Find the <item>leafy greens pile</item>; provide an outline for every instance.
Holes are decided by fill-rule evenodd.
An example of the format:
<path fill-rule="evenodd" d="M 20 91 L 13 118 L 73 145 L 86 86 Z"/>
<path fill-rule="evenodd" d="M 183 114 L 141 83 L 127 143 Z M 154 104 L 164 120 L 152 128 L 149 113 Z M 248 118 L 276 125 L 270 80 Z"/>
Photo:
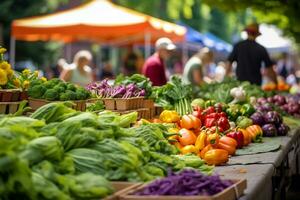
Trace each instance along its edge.
<path fill-rule="evenodd" d="M 172 76 L 167 84 L 163 86 L 154 88 L 154 93 L 155 103 L 160 106 L 166 109 L 173 110 L 175 109 L 181 116 L 183 115 L 192 113 L 191 101 L 192 97 L 192 86 L 187 84 L 184 84 L 181 79 L 177 76 Z"/>
<path fill-rule="evenodd" d="M 212 172 L 212 167 L 205 165 L 203 161 L 196 156 L 189 155 L 183 156 L 178 156 L 176 147 L 170 144 L 166 138 L 168 134 L 166 127 L 158 124 L 150 124 L 129 128 L 130 124 L 137 120 L 137 112 L 121 115 L 108 111 L 104 111 L 99 114 L 76 111 L 70 108 L 68 103 L 50 103 L 37 110 L 29 117 L 0 116 L 0 123 L 0 170 L 1 178 L 0 195 L 2 199 L 94 199 L 104 197 L 112 193 L 113 189 L 108 181 L 149 181 L 159 177 L 166 176 L 169 169 L 177 171 L 187 167 L 191 167 L 208 174 Z"/>
<path fill-rule="evenodd" d="M 206 100 L 214 100 L 217 102 L 230 103 L 233 99 L 234 98 L 230 95 L 230 91 L 232 88 L 242 86 L 242 88 L 246 91 L 246 95 L 248 100 L 252 97 L 257 97 L 255 98 L 270 96 L 268 95 L 272 95 L 268 92 L 263 91 L 259 86 L 251 84 L 248 82 L 241 82 L 235 79 L 231 78 L 224 78 L 226 79 L 222 82 L 218 83 L 219 82 L 210 83 L 201 85 L 199 88 L 194 88 L 194 92 L 196 92 L 195 96 L 198 97 L 202 98 Z"/>

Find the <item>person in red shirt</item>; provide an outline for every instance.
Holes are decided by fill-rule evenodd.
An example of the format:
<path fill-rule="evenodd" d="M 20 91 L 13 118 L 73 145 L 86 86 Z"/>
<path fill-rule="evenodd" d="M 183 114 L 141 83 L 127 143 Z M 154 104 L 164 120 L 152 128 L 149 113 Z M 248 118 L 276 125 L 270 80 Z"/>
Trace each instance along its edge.
<path fill-rule="evenodd" d="M 156 41 L 155 46 L 156 52 L 146 60 L 143 67 L 142 72 L 145 76 L 149 78 L 152 83 L 153 86 L 160 86 L 166 84 L 167 81 L 165 69 L 164 62 L 169 56 L 170 55 L 170 51 L 174 50 L 176 47 L 174 43 L 168 38 L 161 38 Z"/>

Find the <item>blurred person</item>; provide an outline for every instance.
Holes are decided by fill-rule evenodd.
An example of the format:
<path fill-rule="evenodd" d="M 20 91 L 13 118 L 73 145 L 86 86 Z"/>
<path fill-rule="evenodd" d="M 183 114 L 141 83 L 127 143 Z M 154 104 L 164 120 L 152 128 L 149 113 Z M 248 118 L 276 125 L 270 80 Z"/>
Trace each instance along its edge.
<path fill-rule="evenodd" d="M 102 70 L 100 73 L 100 80 L 107 79 L 105 78 L 109 79 L 113 79 L 114 77 L 112 70 L 112 66 L 109 62 L 109 61 L 105 62 L 104 62 Z"/>
<path fill-rule="evenodd" d="M 172 50 L 176 49 L 176 47 L 174 43 L 168 38 L 161 38 L 157 40 L 155 44 L 155 48 L 156 50 L 154 54 L 148 58 L 144 64 L 142 71 L 143 74 L 150 79 L 154 87 L 155 86 L 159 86 L 163 85 L 167 83 L 166 73 L 165 62 L 169 57 Z"/>
<path fill-rule="evenodd" d="M 124 75 L 128 76 L 132 75 L 136 73 L 140 70 L 141 61 L 141 57 L 138 53 L 133 50 L 133 48 L 129 48 L 127 53 L 124 59 L 123 64 L 123 70 L 122 70 Z"/>
<path fill-rule="evenodd" d="M 291 75 L 295 75 L 295 72 L 292 60 L 289 57 L 288 53 L 287 52 L 283 52 L 285 53 L 282 53 L 280 61 L 279 59 L 276 66 L 276 71 L 279 76 L 280 76 L 285 80 Z"/>
<path fill-rule="evenodd" d="M 216 81 L 221 82 L 223 81 L 226 74 L 226 65 L 225 63 L 221 61 L 221 62 L 218 63 L 216 68 L 215 79 Z"/>
<path fill-rule="evenodd" d="M 232 71 L 232 63 L 237 61 L 236 71 L 236 75 L 238 80 L 243 81 L 248 81 L 252 84 L 261 85 L 262 83 L 262 75 L 261 73 L 262 63 L 264 63 L 265 73 L 268 78 L 275 83 L 277 83 L 277 79 L 276 74 L 273 68 L 273 64 L 266 49 L 255 41 L 257 37 L 261 34 L 259 31 L 259 25 L 255 23 L 246 26 L 245 30 L 247 34 L 247 39 L 239 42 L 235 44 L 232 51 L 227 59 L 228 61 L 226 69 L 226 75 L 229 75 Z"/>
<path fill-rule="evenodd" d="M 197 53 L 190 58 L 185 65 L 183 73 L 183 80 L 187 83 L 198 85 L 202 84 L 204 81 L 209 82 L 210 82 L 210 77 L 208 77 L 210 65 L 212 63 L 213 59 L 213 53 L 209 48 L 205 47 L 204 47 Z"/>
<path fill-rule="evenodd" d="M 92 69 L 89 65 L 92 59 L 92 55 L 89 51 L 85 50 L 81 50 L 75 54 L 73 61 L 73 63 L 71 64 L 66 68 L 62 71 L 60 78 L 65 81 L 71 82 L 78 85 L 85 86 L 93 81 L 93 76 Z"/>

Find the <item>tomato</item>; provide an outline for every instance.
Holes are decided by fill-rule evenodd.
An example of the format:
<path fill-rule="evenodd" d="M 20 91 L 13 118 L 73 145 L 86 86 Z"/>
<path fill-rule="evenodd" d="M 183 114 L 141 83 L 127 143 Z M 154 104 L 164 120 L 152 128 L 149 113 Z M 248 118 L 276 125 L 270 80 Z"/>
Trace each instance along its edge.
<path fill-rule="evenodd" d="M 179 133 L 181 136 L 179 137 L 179 141 L 182 145 L 186 146 L 184 145 L 188 145 L 195 144 L 196 140 L 196 138 L 195 134 L 191 131 L 185 128 L 182 128 L 179 132 Z"/>
<path fill-rule="evenodd" d="M 219 165 L 227 162 L 228 160 L 229 155 L 227 151 L 223 149 L 214 149 L 207 151 L 204 156 L 204 160 L 207 164 L 212 165 Z"/>
<path fill-rule="evenodd" d="M 183 115 L 180 121 L 180 124 L 181 128 L 192 129 L 194 126 L 193 119 L 192 119 L 187 115 Z"/>
<path fill-rule="evenodd" d="M 194 145 L 187 145 L 185 146 L 180 149 L 182 154 L 186 154 L 193 153 L 197 154 L 198 152 L 198 151 Z"/>
<path fill-rule="evenodd" d="M 213 148 L 210 144 L 206 146 L 201 150 L 200 155 L 200 156 L 203 160 L 205 153 L 206 155 L 206 152 L 213 149 Z"/>
<path fill-rule="evenodd" d="M 249 132 L 245 129 L 237 129 L 242 132 L 244 136 L 244 146 L 247 146 L 250 142 L 251 144 L 251 136 Z"/>

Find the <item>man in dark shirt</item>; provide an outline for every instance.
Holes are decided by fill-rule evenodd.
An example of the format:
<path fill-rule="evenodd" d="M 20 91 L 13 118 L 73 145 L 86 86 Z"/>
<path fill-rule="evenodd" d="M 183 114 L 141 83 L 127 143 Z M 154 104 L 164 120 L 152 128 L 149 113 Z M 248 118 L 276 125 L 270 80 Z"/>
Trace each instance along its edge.
<path fill-rule="evenodd" d="M 156 51 L 152 56 L 147 59 L 143 67 L 142 72 L 143 74 L 151 80 L 153 86 L 161 86 L 165 84 L 166 84 L 167 80 L 165 70 L 164 61 L 169 57 L 170 53 L 170 51 L 174 50 L 176 47 L 174 43 L 168 38 L 161 38 L 156 41 L 155 45 Z"/>
<path fill-rule="evenodd" d="M 227 74 L 231 73 L 232 68 L 232 64 L 235 60 L 237 62 L 236 73 L 237 79 L 241 81 L 248 81 L 253 84 L 261 85 L 262 81 L 261 68 L 264 64 L 266 75 L 275 83 L 277 83 L 276 72 L 272 69 L 273 64 L 270 58 L 266 49 L 255 41 L 256 37 L 260 35 L 259 28 L 258 24 L 251 24 L 246 27 L 245 31 L 247 32 L 248 37 L 246 40 L 238 42 L 233 48 L 233 50 L 229 56 L 228 59 L 229 62 L 227 66 Z"/>

